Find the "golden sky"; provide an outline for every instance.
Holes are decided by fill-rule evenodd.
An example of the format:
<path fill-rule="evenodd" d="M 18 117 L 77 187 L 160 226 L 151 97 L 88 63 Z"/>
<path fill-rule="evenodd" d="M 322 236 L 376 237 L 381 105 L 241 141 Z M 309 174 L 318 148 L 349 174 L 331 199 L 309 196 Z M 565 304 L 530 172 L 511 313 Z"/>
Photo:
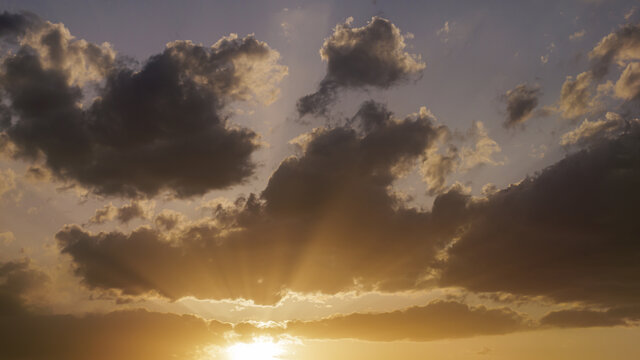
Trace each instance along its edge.
<path fill-rule="evenodd" d="M 636 359 L 640 357 L 640 226 L 637 220 L 640 189 L 640 10 L 634 1 L 444 2 L 329 1 L 197 2 L 0 2 L 0 359 L 84 360 L 465 359 Z"/>

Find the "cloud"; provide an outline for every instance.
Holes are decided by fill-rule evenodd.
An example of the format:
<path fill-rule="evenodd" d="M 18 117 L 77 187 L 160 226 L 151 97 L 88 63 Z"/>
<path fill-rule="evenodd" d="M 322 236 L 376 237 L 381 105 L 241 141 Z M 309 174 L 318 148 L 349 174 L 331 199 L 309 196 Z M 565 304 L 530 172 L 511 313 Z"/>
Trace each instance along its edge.
<path fill-rule="evenodd" d="M 519 124 L 523 124 L 525 122 L 531 117 L 533 110 L 537 107 L 539 98 L 541 94 L 539 87 L 526 84 L 519 84 L 513 89 L 507 91 L 503 96 L 503 98 L 507 105 L 507 117 L 503 125 L 507 128 L 511 128 Z"/>
<path fill-rule="evenodd" d="M 616 31 L 604 37 L 594 48 L 588 55 L 593 62 L 591 70 L 596 78 L 600 79 L 607 73 L 610 66 L 613 62 L 621 62 L 640 59 L 640 25 L 626 25 L 621 27 Z"/>
<path fill-rule="evenodd" d="M 569 36 L 569 40 L 578 40 L 583 38 L 586 33 L 586 30 L 583 29 L 575 32 Z"/>
<path fill-rule="evenodd" d="M 454 22 L 445 21 L 443 27 L 438 30 L 436 34 L 440 38 L 441 42 L 446 43 L 450 40 L 450 35 L 453 31 L 455 27 L 456 23 Z"/>
<path fill-rule="evenodd" d="M 14 171 L 10 169 L 0 170 L 0 198 L 6 193 L 15 189 L 16 187 L 15 175 Z"/>
<path fill-rule="evenodd" d="M 102 209 L 97 209 L 94 215 L 89 220 L 88 224 L 103 224 L 114 219 L 118 220 L 121 224 L 127 224 L 132 220 L 137 218 L 142 219 L 147 219 L 149 218 L 155 204 L 151 202 L 133 201 L 120 207 L 116 207 L 111 204 L 105 205 Z"/>
<path fill-rule="evenodd" d="M 600 103 L 598 97 L 608 90 L 609 84 L 603 84 L 596 86 L 607 74 L 612 64 L 616 63 L 621 66 L 626 67 L 614 88 L 615 95 L 621 99 L 630 100 L 637 97 L 640 87 L 638 83 L 639 73 L 638 65 L 632 62 L 627 65 L 627 62 L 640 59 L 640 25 L 625 25 L 606 36 L 595 46 L 589 54 L 591 62 L 590 69 L 574 77 L 568 77 L 562 86 L 558 109 L 564 118 L 574 118 L 598 110 Z M 594 97 L 593 92 L 594 88 L 598 89 Z"/>
<path fill-rule="evenodd" d="M 53 24 L 37 19 L 36 24 L 28 27 L 19 39 L 21 44 L 16 52 L 5 57 L 1 65 L 0 86 L 15 121 L 5 128 L 4 135 L 14 148 L 13 157 L 35 161 L 39 159 L 57 180 L 76 183 L 100 195 L 131 197 L 150 197 L 165 192 L 178 197 L 188 197 L 240 183 L 252 174 L 255 166 L 249 157 L 257 147 L 257 135 L 250 129 L 229 125 L 227 105 L 232 101 L 256 99 L 269 104 L 277 95 L 276 85 L 287 72 L 286 67 L 278 64 L 278 53 L 252 36 L 240 38 L 232 34 L 207 47 L 187 41 L 170 42 L 162 53 L 149 57 L 140 67 L 115 60 L 115 54 L 108 44 L 96 45 L 73 38 L 62 24 Z M 91 100 L 86 99 L 82 83 L 98 81 L 97 96 Z"/>
<path fill-rule="evenodd" d="M 434 124 L 431 118 L 415 114 L 403 119 L 396 118 L 380 104 L 367 101 L 348 125 L 316 129 L 309 134 L 300 155 L 286 158 L 272 175 L 261 196 L 253 195 L 219 207 L 212 218 L 172 225 L 172 232 L 142 226 L 130 233 L 114 232 L 92 234 L 76 226 L 65 227 L 56 236 L 60 248 L 74 260 L 77 272 L 88 286 L 99 289 L 118 289 L 127 294 L 157 293 L 173 299 L 188 296 L 219 299 L 232 298 L 251 299 L 258 303 L 276 303 L 286 291 L 337 293 L 352 289 L 407 290 L 422 286 L 428 261 L 434 256 L 438 243 L 452 236 L 453 227 L 449 220 L 463 205 L 455 193 L 439 195 L 431 213 L 411 208 L 389 190 L 399 170 L 420 160 L 445 128 Z"/>
<path fill-rule="evenodd" d="M 13 40 L 14 37 L 24 35 L 26 31 L 36 23 L 42 21 L 35 15 L 28 12 L 23 12 L 19 14 L 10 13 L 6 11 L 0 13 L 0 37 L 6 40 Z"/>
<path fill-rule="evenodd" d="M 167 209 L 163 209 L 154 219 L 154 223 L 156 227 L 162 230 L 166 231 L 170 231 L 174 229 L 178 224 L 185 223 L 186 219 L 184 215 L 178 212 Z"/>
<path fill-rule="evenodd" d="M 605 311 L 601 311 L 585 309 L 571 309 L 565 310 L 553 311 L 545 315 L 540 321 L 542 326 L 548 326 L 564 328 L 602 327 L 619 326 L 628 325 L 627 321 L 630 317 L 634 320 L 640 319 L 640 312 L 636 309 L 635 316 L 621 309 L 617 309 Z"/>
<path fill-rule="evenodd" d="M 409 79 L 413 76 L 420 74 L 426 65 L 419 56 L 406 52 L 405 36 L 401 34 L 400 29 L 388 20 L 378 17 L 373 17 L 367 25 L 359 28 L 351 28 L 352 17 L 343 24 L 336 26 L 332 35 L 326 39 L 320 51 L 321 58 L 327 62 L 327 72 L 318 89 L 315 93 L 300 98 L 297 103 L 297 109 L 301 117 L 307 114 L 322 115 L 326 113 L 329 105 L 335 101 L 339 91 L 343 89 L 359 89 L 369 87 L 385 89 Z"/>
<path fill-rule="evenodd" d="M 424 306 L 418 306 L 396 311 L 383 313 L 356 313 L 309 321 L 289 321 L 284 328 L 271 329 L 271 333 L 285 333 L 289 335 L 310 339 L 354 339 L 370 341 L 430 341 L 444 339 L 472 337 L 474 336 L 503 334 L 530 329 L 525 317 L 507 308 L 500 308 L 490 309 L 483 306 L 471 306 L 457 302 L 437 300 Z M 242 324 L 233 329 L 240 333 L 255 331 L 250 325 Z"/>
<path fill-rule="evenodd" d="M 624 132 L 629 130 L 630 127 L 634 126 L 636 127 L 640 125 L 640 119 L 629 120 L 624 118 L 618 114 L 611 112 L 607 112 L 604 118 L 598 120 L 590 121 L 586 119 L 576 128 L 562 135 L 560 144 L 564 146 L 575 145 L 579 145 L 583 146 L 607 139 L 612 139 L 617 137 Z"/>
<path fill-rule="evenodd" d="M 444 154 L 436 152 L 436 148 L 429 151 L 428 155 L 422 165 L 421 170 L 422 175 L 428 187 L 428 193 L 432 195 L 438 194 L 447 191 L 447 178 L 459 168 L 460 164 L 460 157 L 458 148 L 449 143 Z"/>
<path fill-rule="evenodd" d="M 37 165 L 31 165 L 25 172 L 24 177 L 28 180 L 35 182 L 43 182 L 51 180 L 51 175 L 49 171 L 45 168 Z"/>
<path fill-rule="evenodd" d="M 164 359 L 196 359 L 204 346 L 211 344 L 220 344 L 224 342 L 223 332 L 231 330 L 231 325 L 214 321 L 208 322 L 194 316 L 150 312 L 143 310 L 131 310 L 79 316 L 67 315 L 55 315 L 41 309 L 30 306 L 26 299 L 29 293 L 43 286 L 49 279 L 42 271 L 36 269 L 26 261 L 0 262 L 0 357 L 9 360 L 25 359 L 44 360 L 78 360 L 91 359 L 102 360 L 121 359 L 125 360 Z"/>
<path fill-rule="evenodd" d="M 15 241 L 15 237 L 13 233 L 9 231 L 5 231 L 7 232 L 0 232 L 0 244 L 4 245 L 8 245 Z"/>
<path fill-rule="evenodd" d="M 502 152 L 502 150 L 496 141 L 489 137 L 488 132 L 481 121 L 474 121 L 471 127 L 467 133 L 467 137 L 471 139 L 474 143 L 473 147 L 463 146 L 461 150 L 461 166 L 463 171 L 466 171 L 482 165 L 503 165 L 503 162 L 493 158 L 494 154 Z"/>
<path fill-rule="evenodd" d="M 625 100 L 629 100 L 640 97 L 640 62 L 633 62 L 629 63 L 617 81 L 615 85 L 614 91 L 616 96 Z"/>
<path fill-rule="evenodd" d="M 591 72 L 583 72 L 574 78 L 570 76 L 567 77 L 561 88 L 561 94 L 558 106 L 559 110 L 564 118 L 575 118 L 592 111 L 596 104 L 592 98 L 592 90 L 593 76 Z"/>
<path fill-rule="evenodd" d="M 639 229 L 634 210 L 640 198 L 640 128 L 631 126 L 618 137 L 597 142 L 549 167 L 539 173 L 471 205 L 469 219 L 464 232 L 451 244 L 441 265 L 440 286 L 459 286 L 475 292 L 504 292 L 527 296 L 543 296 L 558 302 L 581 302 L 606 307 L 640 304 L 638 292 L 629 290 L 640 288 L 640 271 L 637 260 L 640 248 L 636 240 Z"/>
<path fill-rule="evenodd" d="M 445 148 L 443 152 L 437 145 L 430 148 L 420 170 L 423 177 L 428 186 L 428 193 L 432 195 L 439 194 L 448 191 L 447 178 L 455 172 L 463 173 L 480 166 L 490 165 L 494 166 L 503 165 L 505 162 L 494 159 L 494 155 L 501 152 L 501 148 L 496 141 L 490 138 L 486 129 L 481 121 L 473 121 L 469 130 L 462 134 L 458 133 L 452 134 L 447 128 L 443 130 L 438 142 Z"/>
<path fill-rule="evenodd" d="M 157 293 L 172 299 L 188 296 L 217 299 L 242 298 L 273 305 L 288 291 L 333 294 L 350 290 L 405 291 L 435 286 L 459 286 L 475 292 L 502 292 L 522 296 L 542 296 L 557 302 L 579 302 L 607 308 L 638 304 L 640 299 L 631 289 L 640 286 L 636 257 L 640 251 L 634 239 L 639 230 L 634 209 L 639 200 L 640 129 L 631 126 L 609 136 L 588 135 L 602 140 L 583 142 L 587 148 L 506 189 L 488 191 L 484 198 L 473 198 L 456 186 L 436 197 L 431 211 L 417 210 L 389 191 L 389 187 L 407 165 L 425 160 L 446 129 L 435 125 L 425 111 L 399 120 L 380 104 L 367 101 L 347 125 L 316 129 L 298 140 L 301 154 L 285 159 L 271 177 L 263 193 L 218 206 L 212 218 L 176 224 L 170 232 L 143 226 L 129 233 L 116 231 L 93 234 L 75 226 L 66 226 L 55 236 L 62 251 L 72 257 L 78 275 L 93 289 L 115 289 L 127 294 Z M 586 140 L 585 131 L 573 137 Z"/>

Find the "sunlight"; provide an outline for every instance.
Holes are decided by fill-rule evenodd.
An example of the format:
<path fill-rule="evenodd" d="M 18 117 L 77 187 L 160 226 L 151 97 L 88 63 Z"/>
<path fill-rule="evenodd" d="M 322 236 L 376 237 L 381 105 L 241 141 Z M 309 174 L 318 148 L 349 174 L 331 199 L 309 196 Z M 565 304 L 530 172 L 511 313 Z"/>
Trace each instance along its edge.
<path fill-rule="evenodd" d="M 273 342 L 273 339 L 267 338 L 259 338 L 250 343 L 237 343 L 227 348 L 227 352 L 230 360 L 276 360 L 281 359 L 280 356 L 284 354 L 284 347 L 279 343 Z"/>

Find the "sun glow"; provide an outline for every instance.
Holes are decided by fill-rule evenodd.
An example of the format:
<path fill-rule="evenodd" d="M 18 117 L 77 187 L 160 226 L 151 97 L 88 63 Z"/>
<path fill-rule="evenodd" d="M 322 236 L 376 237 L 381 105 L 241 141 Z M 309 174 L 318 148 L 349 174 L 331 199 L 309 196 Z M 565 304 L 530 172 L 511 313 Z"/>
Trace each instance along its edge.
<path fill-rule="evenodd" d="M 283 358 L 279 357 L 284 354 L 285 350 L 281 343 L 275 342 L 270 338 L 258 338 L 250 343 L 237 343 L 227 348 L 227 353 L 230 360 L 278 360 Z"/>

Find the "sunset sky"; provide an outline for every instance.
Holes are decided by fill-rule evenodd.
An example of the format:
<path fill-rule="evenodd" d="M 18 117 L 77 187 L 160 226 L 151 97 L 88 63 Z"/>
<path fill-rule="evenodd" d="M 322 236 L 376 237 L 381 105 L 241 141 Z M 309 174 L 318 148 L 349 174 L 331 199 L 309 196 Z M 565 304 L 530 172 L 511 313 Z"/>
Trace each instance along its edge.
<path fill-rule="evenodd" d="M 0 360 L 209 360 L 444 359 L 549 360 L 640 359 L 640 2 L 629 0 L 488 1 L 258 1 L 90 1 L 0 0 Z"/>

